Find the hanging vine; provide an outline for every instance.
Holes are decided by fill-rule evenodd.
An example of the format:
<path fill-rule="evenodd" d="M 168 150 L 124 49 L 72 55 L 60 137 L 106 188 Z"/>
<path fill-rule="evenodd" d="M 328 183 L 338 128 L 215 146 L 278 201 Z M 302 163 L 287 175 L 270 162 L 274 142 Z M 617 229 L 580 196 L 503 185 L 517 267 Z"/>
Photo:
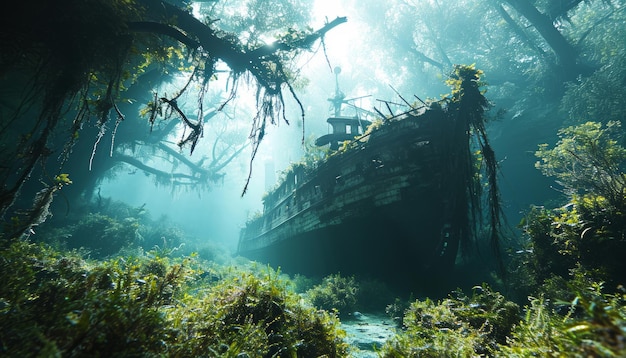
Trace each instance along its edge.
<path fill-rule="evenodd" d="M 502 210 L 497 179 L 498 173 L 498 166 L 494 151 L 490 144 L 486 131 L 486 112 L 490 105 L 481 88 L 484 84 L 481 80 L 483 72 L 477 69 L 472 65 L 457 65 L 447 82 L 452 88 L 452 97 L 449 105 L 456 110 L 455 127 L 453 135 L 458 136 L 459 140 L 452 140 L 454 146 L 451 150 L 451 158 L 449 170 L 451 178 L 465 182 L 453 187 L 463 188 L 464 193 L 460 193 L 455 200 L 460 200 L 462 204 L 453 209 L 453 221 L 457 222 L 455 235 L 459 238 L 461 247 L 465 253 L 469 250 L 470 238 L 475 235 L 475 225 L 481 223 L 483 215 L 482 194 L 482 182 L 480 172 L 484 170 L 488 190 L 487 197 L 487 213 L 489 228 L 489 240 L 496 257 L 500 272 L 504 273 L 503 265 L 500 254 L 500 229 L 502 218 Z M 478 149 L 480 166 L 476 166 L 476 154 L 472 142 L 472 138 Z"/>
<path fill-rule="evenodd" d="M 133 81 L 149 63 L 170 62 L 171 50 L 182 54 L 184 48 L 195 62 L 192 66 L 189 82 L 173 97 L 154 95 L 153 102 L 148 105 L 148 121 L 153 126 L 158 117 L 178 117 L 188 131 L 179 143 L 180 148 L 189 145 L 192 153 L 202 135 L 204 121 L 202 99 L 218 60 L 230 67 L 233 86 L 229 99 L 234 98 L 237 82 L 243 77 L 255 82 L 258 88 L 258 113 L 253 119 L 251 139 L 255 153 L 263 137 L 265 123 L 274 121 L 281 116 L 285 120 L 283 90 L 285 86 L 299 103 L 282 65 L 284 53 L 305 50 L 328 31 L 347 20 L 339 17 L 316 32 L 286 37 L 271 46 L 246 48 L 235 35 L 222 32 L 192 16 L 189 12 L 164 1 L 134 0 L 71 0 L 56 4 L 40 0 L 35 3 L 21 4 L 12 13 L 28 13 L 30 17 L 17 19 L 3 16 L 8 31 L 0 37 L 0 45 L 5 49 L 0 56 L 0 67 L 4 76 L 1 85 L 12 89 L 24 87 L 19 98 L 7 99 L 13 114 L 2 118 L 0 133 L 2 139 L 22 138 L 16 147 L 0 147 L 5 158 L 0 165 L 0 216 L 4 217 L 15 203 L 24 184 L 33 173 L 37 163 L 43 164 L 53 151 L 49 146 L 52 132 L 69 130 L 67 139 L 59 155 L 59 174 L 73 149 L 85 124 L 94 117 L 100 132 L 95 139 L 89 166 L 93 163 L 95 153 L 106 132 L 111 112 L 115 113 L 111 142 L 111 155 L 118 129 L 125 117 L 115 102 L 125 84 Z M 177 99 L 192 82 L 201 83 L 196 121 L 178 105 Z M 68 127 L 62 121 L 64 114 L 71 112 L 76 113 Z M 32 116 L 35 109 L 40 114 Z"/>

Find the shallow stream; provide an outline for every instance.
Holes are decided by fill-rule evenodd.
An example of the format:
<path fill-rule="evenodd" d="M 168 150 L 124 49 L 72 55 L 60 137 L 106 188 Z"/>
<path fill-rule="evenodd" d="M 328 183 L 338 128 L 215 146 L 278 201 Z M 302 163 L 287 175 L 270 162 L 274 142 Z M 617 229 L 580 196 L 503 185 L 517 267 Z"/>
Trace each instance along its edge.
<path fill-rule="evenodd" d="M 346 341 L 350 344 L 352 348 L 351 357 L 358 358 L 375 358 L 379 357 L 376 351 L 380 349 L 388 339 L 394 336 L 396 329 L 393 321 L 386 314 L 373 314 L 354 312 L 349 319 L 342 320 L 341 327 L 346 331 L 347 335 Z"/>

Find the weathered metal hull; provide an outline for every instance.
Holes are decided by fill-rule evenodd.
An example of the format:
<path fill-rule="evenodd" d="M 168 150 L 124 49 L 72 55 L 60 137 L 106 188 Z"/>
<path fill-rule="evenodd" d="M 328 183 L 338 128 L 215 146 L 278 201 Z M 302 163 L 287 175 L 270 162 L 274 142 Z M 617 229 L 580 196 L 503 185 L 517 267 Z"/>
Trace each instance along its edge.
<path fill-rule="evenodd" d="M 282 185 L 266 199 L 266 206 L 263 216 L 249 222 L 242 231 L 238 249 L 240 255 L 281 268 L 283 272 L 311 275 L 325 275 L 336 272 L 368 276 L 392 283 L 418 280 L 430 272 L 438 272 L 440 267 L 451 267 L 456 257 L 458 242 L 450 238 L 446 231 L 451 193 L 446 190 L 448 179 L 444 177 L 444 163 L 450 137 L 445 134 L 450 124 L 437 112 L 427 113 L 387 124 L 361 141 L 354 141 L 352 149 L 332 156 L 308 173 L 303 169 L 290 174 Z"/>

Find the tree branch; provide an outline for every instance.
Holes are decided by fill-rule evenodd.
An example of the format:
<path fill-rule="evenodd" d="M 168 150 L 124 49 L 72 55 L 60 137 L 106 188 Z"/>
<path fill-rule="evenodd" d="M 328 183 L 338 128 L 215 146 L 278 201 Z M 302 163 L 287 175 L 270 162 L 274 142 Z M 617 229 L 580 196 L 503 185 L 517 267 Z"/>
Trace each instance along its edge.
<path fill-rule="evenodd" d="M 159 169 L 150 166 L 145 164 L 139 160 L 131 156 L 126 155 L 117 153 L 113 158 L 118 161 L 126 163 L 132 166 L 161 178 L 165 178 L 182 179 L 187 180 L 191 182 L 198 182 L 199 177 L 187 174 L 181 173 L 169 173 Z"/>
<path fill-rule="evenodd" d="M 492 3 L 496 10 L 522 42 L 526 43 L 530 48 L 537 51 L 540 55 L 545 56 L 545 52 L 538 46 L 532 42 L 532 41 L 524 30 L 509 14 L 504 7 L 500 4 Z"/>
<path fill-rule="evenodd" d="M 577 51 L 553 25 L 552 21 L 547 15 L 543 14 L 533 5 L 527 0 L 506 0 L 511 6 L 529 21 L 530 21 L 535 28 L 552 49 L 556 55 L 561 66 L 571 75 L 575 76 L 579 73 L 570 70 L 575 69 L 578 55 Z"/>
<path fill-rule="evenodd" d="M 176 159 L 184 164 L 188 167 L 194 172 L 200 173 L 202 175 L 208 174 L 208 170 L 199 166 L 191 161 L 185 156 L 178 151 L 172 148 L 161 142 L 160 141 L 157 145 L 158 148 Z"/>
<path fill-rule="evenodd" d="M 251 61 L 260 59 L 273 54 L 280 50 L 288 51 L 300 48 L 304 48 L 309 46 L 318 39 L 324 36 L 328 31 L 341 24 L 347 22 L 347 17 L 338 17 L 321 28 L 298 41 L 292 43 L 284 42 L 280 42 L 264 45 L 254 50 L 247 53 L 246 55 Z"/>
<path fill-rule="evenodd" d="M 183 33 L 174 27 L 156 22 L 146 21 L 140 22 L 134 22 L 128 23 L 128 27 L 130 31 L 137 32 L 147 32 L 160 34 L 168 36 L 173 38 L 193 49 L 198 48 L 200 44 L 196 41 L 188 37 Z"/>

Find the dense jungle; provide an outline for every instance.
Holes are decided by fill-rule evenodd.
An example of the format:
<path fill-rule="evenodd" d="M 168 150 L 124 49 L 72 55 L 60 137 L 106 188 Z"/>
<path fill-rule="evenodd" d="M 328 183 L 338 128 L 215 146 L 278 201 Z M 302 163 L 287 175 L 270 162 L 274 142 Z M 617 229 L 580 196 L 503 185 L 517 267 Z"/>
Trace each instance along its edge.
<path fill-rule="evenodd" d="M 0 15 L 0 357 L 626 357 L 626 139 L 626 0 L 81 0 L 51 1 L 12 2 Z M 379 279 L 340 271 L 321 277 L 281 271 L 281 267 L 251 260 L 236 253 L 241 228 L 263 212 L 263 202 L 279 177 L 286 178 L 295 167 L 312 168 L 334 154 L 314 141 L 329 131 L 326 121 L 339 93 L 346 115 L 365 116 L 372 122 L 365 135 L 382 128 L 399 113 L 423 108 L 466 120 L 453 154 L 457 163 L 444 182 L 458 206 L 462 228 L 455 233 L 463 249 L 430 284 Z M 390 275 L 415 270 L 415 261 L 388 262 Z M 339 151 L 351 150 L 347 140 Z"/>

